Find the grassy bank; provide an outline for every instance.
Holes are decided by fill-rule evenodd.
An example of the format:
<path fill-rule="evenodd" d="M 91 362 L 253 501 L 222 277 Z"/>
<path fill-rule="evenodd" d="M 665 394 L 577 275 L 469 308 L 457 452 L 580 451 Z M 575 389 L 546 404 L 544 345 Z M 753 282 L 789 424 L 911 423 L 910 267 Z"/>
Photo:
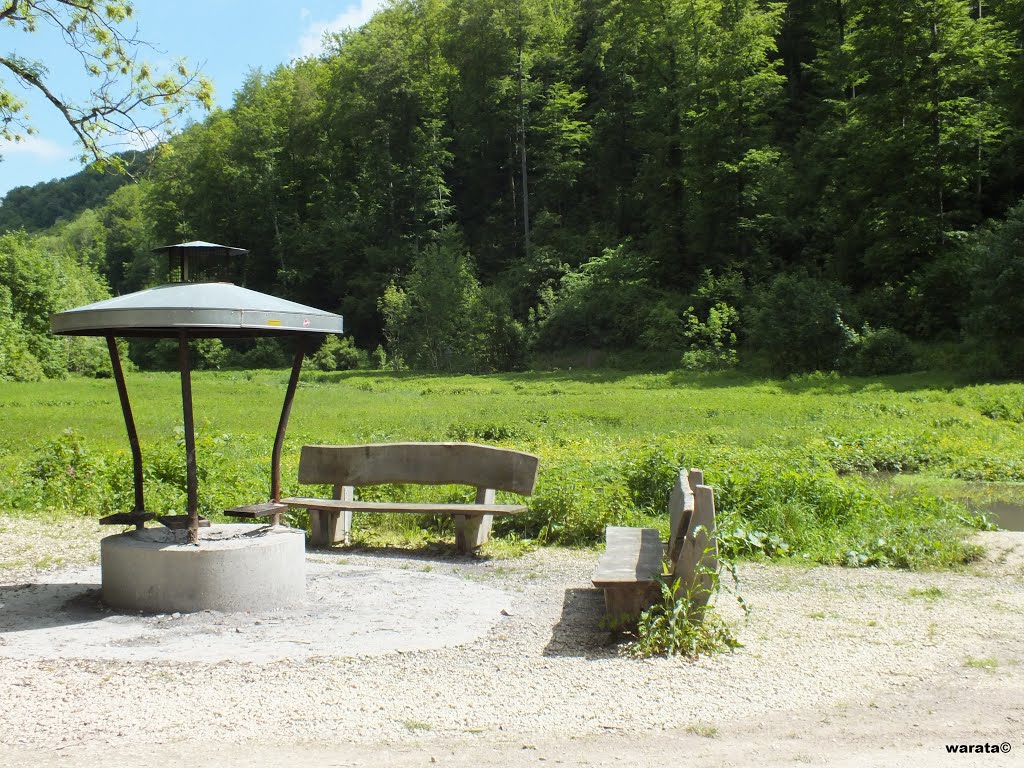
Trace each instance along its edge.
<path fill-rule="evenodd" d="M 868 380 L 816 375 L 778 382 L 732 376 L 567 371 L 493 376 L 422 376 L 359 372 L 305 375 L 295 402 L 284 460 L 285 493 L 298 492 L 294 479 L 299 447 L 305 442 L 338 443 L 402 440 L 465 440 L 498 444 L 536 452 L 542 459 L 540 480 L 528 514 L 499 521 L 498 532 L 507 537 L 572 545 L 599 542 L 605 524 L 666 524 L 664 507 L 675 468 L 700 465 L 717 491 L 724 547 L 733 555 L 799 558 L 816 562 L 907 567 L 947 566 L 972 557 L 962 535 L 985 522 L 926 486 L 870 482 L 871 473 L 920 473 L 949 480 L 1013 483 L 1024 480 L 1024 384 L 955 387 L 950 381 L 920 375 Z M 98 514 L 130 507 L 130 460 L 113 382 L 77 379 L 60 382 L 0 385 L 0 506 L 21 514 Z M 286 382 L 286 371 L 196 373 L 194 388 L 199 437 L 200 503 L 204 513 L 267 497 L 270 450 Z M 173 374 L 129 374 L 146 469 L 148 508 L 179 513 L 184 505 L 179 381 Z M 386 489 L 387 496 L 417 498 L 426 490 Z M 460 499 L 461 489 L 433 489 L 434 493 Z"/>

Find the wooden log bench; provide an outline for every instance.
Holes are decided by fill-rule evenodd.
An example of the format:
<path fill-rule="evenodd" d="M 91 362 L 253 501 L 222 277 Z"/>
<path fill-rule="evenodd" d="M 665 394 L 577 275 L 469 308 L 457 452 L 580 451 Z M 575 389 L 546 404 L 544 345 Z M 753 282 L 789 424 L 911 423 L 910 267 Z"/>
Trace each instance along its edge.
<path fill-rule="evenodd" d="M 594 586 L 604 591 L 607 620 L 613 628 L 634 625 L 642 612 L 660 598 L 660 580 L 670 583 L 679 580 L 678 595 L 687 596 L 692 610 L 701 610 L 711 597 L 714 585 L 713 575 L 718 567 L 713 488 L 703 484 L 702 470 L 680 471 L 669 499 L 670 541 L 664 546 L 657 529 L 608 526 L 606 530 L 606 549 L 600 558 L 592 578 Z"/>
<path fill-rule="evenodd" d="M 494 515 L 516 515 L 527 510 L 524 504 L 496 504 L 496 491 L 510 492 L 526 497 L 533 493 L 540 459 L 532 454 L 490 446 L 468 443 L 389 443 L 345 446 L 305 445 L 301 450 L 297 481 L 302 484 L 325 484 L 333 486 L 333 499 L 292 497 L 280 499 L 280 505 L 309 510 L 312 547 L 329 547 L 340 541 L 349 542 L 353 512 L 379 512 L 449 515 L 454 519 L 457 550 L 462 553 L 470 553 L 488 540 Z M 476 488 L 475 502 L 471 504 L 376 502 L 355 500 L 356 487 L 382 484 L 465 485 Z"/>

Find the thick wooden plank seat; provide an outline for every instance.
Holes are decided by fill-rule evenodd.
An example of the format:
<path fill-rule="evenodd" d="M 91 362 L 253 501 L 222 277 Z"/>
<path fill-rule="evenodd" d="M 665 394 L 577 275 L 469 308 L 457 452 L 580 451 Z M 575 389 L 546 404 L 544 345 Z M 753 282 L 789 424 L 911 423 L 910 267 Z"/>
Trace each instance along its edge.
<path fill-rule="evenodd" d="M 608 526 L 606 530 L 606 549 L 600 558 L 592 579 L 594 586 L 604 590 L 608 617 L 628 617 L 637 616 L 652 602 L 652 594 L 656 597 L 658 589 L 657 579 L 663 572 L 663 547 L 657 529 Z"/>
<path fill-rule="evenodd" d="M 122 513 L 116 513 L 100 518 L 99 525 L 135 525 L 140 526 L 146 522 L 156 518 L 155 513 L 141 512 L 126 512 Z"/>
<path fill-rule="evenodd" d="M 599 560 L 591 580 L 594 586 L 604 591 L 607 618 L 611 626 L 620 627 L 634 624 L 644 610 L 655 602 L 660 594 L 659 579 L 671 582 L 679 579 L 679 594 L 685 596 L 696 611 L 704 607 L 711 595 L 712 578 L 709 574 L 717 569 L 717 546 L 715 538 L 714 501 L 712 488 L 703 484 L 703 473 L 699 470 L 679 473 L 669 501 L 671 535 L 667 546 L 663 545 L 657 529 L 608 526 L 606 530 L 606 548 Z"/>
<path fill-rule="evenodd" d="M 333 485 L 332 499 L 293 497 L 281 499 L 280 504 L 309 510 L 311 529 L 310 545 L 328 547 L 339 541 L 349 542 L 353 512 L 452 515 L 455 524 L 457 549 L 461 552 L 471 552 L 488 540 L 494 515 L 510 515 L 525 512 L 527 507 L 521 504 L 495 504 L 496 491 L 502 491 L 528 496 L 533 493 L 540 459 L 529 453 L 470 443 L 386 443 L 342 446 L 306 445 L 301 450 L 298 475 L 299 483 Z M 356 487 L 385 484 L 466 485 L 476 488 L 475 502 L 470 504 L 436 503 L 371 502 L 354 499 Z"/>
<path fill-rule="evenodd" d="M 496 504 L 420 503 L 376 502 L 352 501 L 298 497 L 283 498 L 281 503 L 289 507 L 322 510 L 407 513 L 448 515 L 452 514 L 471 515 L 501 514 L 508 515 L 517 514 L 527 511 L 527 505 L 500 505 Z"/>
<path fill-rule="evenodd" d="M 608 526 L 606 530 L 606 550 L 600 558 L 592 580 L 595 586 L 608 587 L 639 582 L 654 582 L 662 573 L 663 547 L 657 529 Z"/>
<path fill-rule="evenodd" d="M 274 525 L 278 524 L 280 514 L 288 509 L 288 505 L 281 503 L 271 501 L 238 506 L 225 510 L 225 515 L 242 518 L 256 519 L 268 517 L 272 518 Z"/>

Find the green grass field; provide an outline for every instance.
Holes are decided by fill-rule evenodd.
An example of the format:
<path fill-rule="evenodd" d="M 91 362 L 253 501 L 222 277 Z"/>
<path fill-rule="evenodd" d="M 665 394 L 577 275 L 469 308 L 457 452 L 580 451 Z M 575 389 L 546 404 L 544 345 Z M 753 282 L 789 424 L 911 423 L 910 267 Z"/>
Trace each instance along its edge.
<path fill-rule="evenodd" d="M 295 403 L 284 457 L 284 492 L 296 493 L 295 468 L 301 444 L 466 439 L 536 452 L 542 459 L 540 479 L 528 514 L 499 521 L 498 532 L 509 539 L 589 545 L 599 541 L 606 523 L 666 525 L 664 508 L 675 469 L 685 466 L 701 466 L 717 493 L 724 549 L 737 557 L 787 557 L 816 562 L 907 567 L 949 566 L 969 560 L 974 553 L 964 542 L 964 532 L 986 523 L 954 500 L 956 483 L 998 483 L 1012 493 L 1024 479 L 1024 384 L 964 386 L 933 376 L 854 379 L 817 375 L 781 381 L 722 375 L 558 371 L 484 376 L 438 376 L 358 372 L 304 375 Z M 98 514 L 130 507 L 130 457 L 113 381 L 74 379 L 32 384 L 0 383 L 0 506 L 15 514 Z M 193 384 L 199 438 L 200 502 L 204 514 L 268 497 L 270 451 L 287 379 L 286 371 L 196 373 Z M 142 443 L 147 483 L 147 507 L 156 512 L 182 512 L 184 476 L 179 379 L 173 374 L 135 373 L 127 379 Z M 366 489 L 365 496 L 420 498 L 429 493 L 465 499 L 465 489 Z M 871 482 L 880 473 L 895 474 L 902 482 Z M 417 524 L 428 529 L 445 523 L 421 519 Z"/>

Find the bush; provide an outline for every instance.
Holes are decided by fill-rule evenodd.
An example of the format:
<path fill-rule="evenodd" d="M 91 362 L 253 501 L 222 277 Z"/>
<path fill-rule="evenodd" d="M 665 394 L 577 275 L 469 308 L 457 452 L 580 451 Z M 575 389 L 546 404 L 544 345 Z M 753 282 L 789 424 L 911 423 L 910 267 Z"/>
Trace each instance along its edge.
<path fill-rule="evenodd" d="M 701 322 L 694 312 L 694 308 L 690 307 L 684 316 L 685 328 L 685 335 L 690 347 L 682 356 L 681 363 L 683 368 L 690 370 L 712 371 L 733 368 L 737 363 L 737 338 L 735 329 L 739 322 L 739 315 L 734 308 L 723 302 L 719 302 L 709 309 L 706 322 Z"/>
<path fill-rule="evenodd" d="M 657 298 L 659 293 L 650 280 L 651 264 L 647 256 L 635 249 L 628 242 L 613 248 L 605 249 L 602 254 L 583 263 L 578 270 L 568 270 L 562 277 L 557 289 L 542 291 L 541 304 L 536 310 L 538 334 L 537 345 L 545 349 L 563 349 L 576 347 L 615 349 L 630 347 L 636 342 L 637 329 L 645 327 L 649 318 L 659 326 L 664 326 L 664 318 L 650 318 L 645 309 Z M 652 329 L 653 334 L 661 330 Z"/>
<path fill-rule="evenodd" d="M 218 370 L 225 366 L 229 359 L 230 353 L 219 338 L 208 338 L 206 339 L 198 339 L 191 342 L 191 358 L 193 368 L 199 370 Z"/>
<path fill-rule="evenodd" d="M 652 352 L 666 352 L 670 354 L 678 355 L 686 346 L 687 339 L 684 332 L 684 325 L 677 311 L 666 302 L 662 301 L 655 304 L 647 314 L 644 324 L 644 329 L 640 337 L 640 344 L 646 350 Z"/>
<path fill-rule="evenodd" d="M 1009 212 L 1005 221 L 992 224 L 980 230 L 971 243 L 971 251 L 975 265 L 970 276 L 971 298 L 963 327 L 969 340 L 977 347 L 976 361 L 988 369 L 982 373 L 1002 375 L 1019 375 L 1024 372 L 1024 199 Z"/>
<path fill-rule="evenodd" d="M 848 330 L 842 320 L 841 300 L 845 290 L 836 283 L 797 272 L 779 275 L 768 285 L 755 290 L 751 309 L 747 343 L 752 357 L 758 359 L 774 374 L 783 375 L 819 370 L 834 370 L 849 341 Z"/>
<path fill-rule="evenodd" d="M 865 376 L 904 373 L 914 369 L 916 362 L 916 356 L 910 339 L 904 334 L 891 328 L 883 327 L 876 330 L 865 324 L 861 332 L 853 335 L 850 345 L 844 354 L 846 362 L 844 366 L 845 371 L 851 374 Z"/>
<path fill-rule="evenodd" d="M 69 372 L 96 378 L 107 378 L 111 376 L 111 365 L 108 351 L 104 339 L 92 337 L 75 336 L 67 338 L 67 368 Z M 122 341 L 119 345 L 123 359 L 128 345 Z"/>
<path fill-rule="evenodd" d="M 235 356 L 231 365 L 247 369 L 262 369 L 285 368 L 290 366 L 291 362 L 290 356 L 283 349 L 280 341 L 267 337 L 256 338 L 253 345 L 250 349 Z"/>
<path fill-rule="evenodd" d="M 13 313 L 10 290 L 0 283 L 0 380 L 27 381 L 38 381 L 46 377 L 43 369 L 37 358 L 29 351 L 24 331 Z"/>
<path fill-rule="evenodd" d="M 170 371 L 179 369 L 179 343 L 177 339 L 162 338 L 158 339 L 133 339 L 129 341 L 130 359 L 140 370 Z M 189 344 L 191 367 L 196 370 L 217 370 L 227 366 L 234 361 L 231 351 L 227 349 L 221 340 L 216 338 L 192 339 Z"/>
<path fill-rule="evenodd" d="M 678 579 L 671 585 L 662 580 L 660 584 L 660 600 L 641 614 L 636 633 L 636 639 L 626 647 L 631 656 L 643 658 L 659 655 L 673 656 L 680 655 L 692 658 L 742 647 L 729 627 L 713 609 L 692 610 L 691 595 L 679 593 L 680 585 Z M 712 599 L 717 595 L 720 585 L 718 572 L 712 574 Z M 746 604 L 738 598 L 745 609 Z"/>
<path fill-rule="evenodd" d="M 312 356 L 311 363 L 316 369 L 323 371 L 352 370 L 360 367 L 361 353 L 353 344 L 351 337 L 340 338 L 332 334 L 327 337 L 317 352 Z"/>

